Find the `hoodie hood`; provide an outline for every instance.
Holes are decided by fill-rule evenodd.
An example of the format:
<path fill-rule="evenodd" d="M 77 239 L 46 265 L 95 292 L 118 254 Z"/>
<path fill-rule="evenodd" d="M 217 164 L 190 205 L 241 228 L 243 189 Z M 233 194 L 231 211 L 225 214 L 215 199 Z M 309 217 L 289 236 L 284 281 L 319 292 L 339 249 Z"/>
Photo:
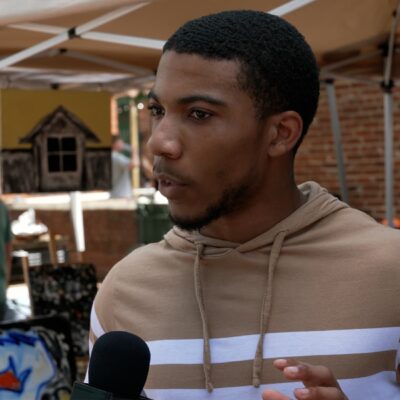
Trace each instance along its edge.
<path fill-rule="evenodd" d="M 222 256 L 234 249 L 239 252 L 244 253 L 254 251 L 272 244 L 279 232 L 286 231 L 286 237 L 291 236 L 333 213 L 348 206 L 329 193 L 317 183 L 310 181 L 300 185 L 299 188 L 306 197 L 307 201 L 290 215 L 262 234 L 242 244 L 208 237 L 204 236 L 196 231 L 189 232 L 176 227 L 172 229 L 166 234 L 164 238 L 169 245 L 174 248 L 181 251 L 196 254 L 198 245 L 202 245 L 202 256 Z"/>

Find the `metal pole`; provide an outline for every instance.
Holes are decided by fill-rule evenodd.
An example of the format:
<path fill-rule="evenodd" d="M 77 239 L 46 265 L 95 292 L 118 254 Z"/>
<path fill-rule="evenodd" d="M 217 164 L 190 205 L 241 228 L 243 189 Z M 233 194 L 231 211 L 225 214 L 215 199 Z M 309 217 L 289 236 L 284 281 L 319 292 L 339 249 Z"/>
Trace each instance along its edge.
<path fill-rule="evenodd" d="M 393 156 L 393 103 L 392 90 L 393 86 L 392 73 L 392 66 L 397 28 L 400 15 L 400 2 L 399 0 L 396 10 L 393 15 L 391 30 L 388 42 L 387 53 L 385 59 L 383 82 L 382 86 L 384 91 L 384 114 L 385 158 L 385 193 L 386 215 L 388 226 L 394 227 L 394 191 Z"/>
<path fill-rule="evenodd" d="M 145 48 L 158 50 L 162 50 L 166 40 L 159 40 L 155 39 L 108 33 L 104 32 L 90 31 L 79 35 L 81 39 L 84 39 L 109 43 L 113 43 L 125 45 Z M 22 30 L 54 34 L 58 35 L 65 32 L 65 28 L 55 26 L 33 23 L 23 23 L 19 24 L 11 24 L 6 27 Z"/>
<path fill-rule="evenodd" d="M 385 63 L 384 72 L 384 85 L 388 85 L 390 80 L 392 79 L 392 63 L 395 44 L 396 38 L 397 27 L 400 16 L 400 1 L 398 1 L 398 5 L 393 15 L 392 24 L 389 39 L 388 41 L 387 56 Z"/>
<path fill-rule="evenodd" d="M 284 4 L 269 11 L 267 12 L 274 15 L 281 16 L 288 14 L 313 2 L 317 0 L 291 0 Z"/>
<path fill-rule="evenodd" d="M 341 137 L 341 131 L 338 112 L 337 109 L 335 88 L 333 80 L 328 80 L 324 83 L 326 83 L 329 107 L 331 119 L 331 126 L 333 134 L 335 146 L 336 154 L 336 158 L 338 166 L 338 174 L 340 189 L 342 200 L 347 204 L 349 200 L 346 179 L 346 175 L 342 144 Z"/>
<path fill-rule="evenodd" d="M 393 106 L 392 87 L 388 86 L 384 88 L 384 126 L 385 148 L 385 194 L 386 216 L 388 226 L 394 227 L 394 220 L 393 200 L 394 196 L 393 171 Z"/>
<path fill-rule="evenodd" d="M 52 38 L 39 43 L 29 48 L 23 50 L 0 60 L 0 69 L 3 69 L 11 65 L 16 64 L 24 60 L 42 52 L 50 48 L 54 47 L 63 42 L 70 40 L 98 27 L 123 16 L 140 8 L 148 4 L 147 2 L 142 2 L 140 3 L 126 6 L 110 12 L 81 25 L 65 31 Z"/>

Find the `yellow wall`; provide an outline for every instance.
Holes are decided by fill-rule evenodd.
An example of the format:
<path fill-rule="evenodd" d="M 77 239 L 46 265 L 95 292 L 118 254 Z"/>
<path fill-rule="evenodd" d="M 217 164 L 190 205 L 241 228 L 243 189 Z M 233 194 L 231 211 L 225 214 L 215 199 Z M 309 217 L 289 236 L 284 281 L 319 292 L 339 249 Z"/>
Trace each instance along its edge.
<path fill-rule="evenodd" d="M 5 149 L 16 148 L 25 148 L 30 147 L 30 144 L 19 144 L 20 138 L 27 135 L 36 125 L 39 121 L 50 113 L 61 104 L 79 118 L 97 135 L 102 143 L 87 142 L 87 147 L 106 147 L 111 145 L 110 124 L 110 103 L 111 97 L 108 92 L 58 91 L 20 90 L 16 89 L 5 89 L 0 91 L 1 102 L 0 103 L 0 123 L 1 147 Z"/>

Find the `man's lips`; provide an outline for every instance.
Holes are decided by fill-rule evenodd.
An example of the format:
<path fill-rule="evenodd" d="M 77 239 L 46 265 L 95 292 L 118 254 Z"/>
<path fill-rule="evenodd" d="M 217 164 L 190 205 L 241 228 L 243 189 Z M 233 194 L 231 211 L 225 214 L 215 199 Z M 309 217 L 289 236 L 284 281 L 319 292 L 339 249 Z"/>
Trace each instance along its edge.
<path fill-rule="evenodd" d="M 187 183 L 173 176 L 166 174 L 157 174 L 156 172 L 155 177 L 159 183 L 158 187 L 161 193 L 170 200 L 176 200 L 184 196 L 185 190 L 188 186 Z"/>
<path fill-rule="evenodd" d="M 155 173 L 155 179 L 161 184 L 171 186 L 171 185 L 176 186 L 184 186 L 187 184 L 181 180 L 168 174 L 160 173 L 161 174 Z"/>

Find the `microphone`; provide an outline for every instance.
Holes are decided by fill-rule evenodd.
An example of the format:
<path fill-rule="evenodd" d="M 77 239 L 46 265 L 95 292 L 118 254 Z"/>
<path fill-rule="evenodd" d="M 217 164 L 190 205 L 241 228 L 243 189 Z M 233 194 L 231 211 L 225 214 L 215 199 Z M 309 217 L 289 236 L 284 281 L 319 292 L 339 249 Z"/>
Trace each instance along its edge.
<path fill-rule="evenodd" d="M 150 352 L 148 347 L 144 340 L 133 334 L 121 331 L 111 331 L 101 336 L 95 343 L 93 347 L 89 363 L 88 372 L 88 384 L 76 382 L 74 384 L 70 400 L 151 400 L 141 395 L 148 373 L 150 361 Z"/>

